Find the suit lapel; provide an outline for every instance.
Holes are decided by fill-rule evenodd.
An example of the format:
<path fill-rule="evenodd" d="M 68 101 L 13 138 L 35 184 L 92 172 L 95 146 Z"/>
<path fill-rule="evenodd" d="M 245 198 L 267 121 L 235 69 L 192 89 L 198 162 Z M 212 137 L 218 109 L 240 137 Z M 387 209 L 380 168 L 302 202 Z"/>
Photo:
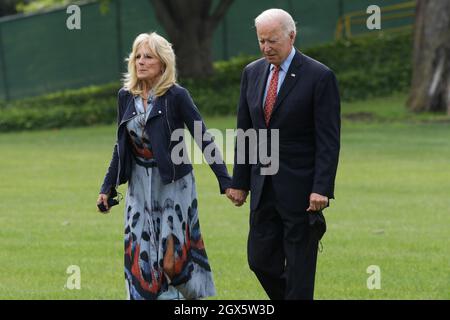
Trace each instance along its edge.
<path fill-rule="evenodd" d="M 285 78 L 277 96 L 274 108 L 272 112 L 271 119 L 273 118 L 274 113 L 278 110 L 280 105 L 285 98 L 295 85 L 299 78 L 299 71 L 302 64 L 302 54 L 297 50 L 295 55 L 286 74 Z"/>

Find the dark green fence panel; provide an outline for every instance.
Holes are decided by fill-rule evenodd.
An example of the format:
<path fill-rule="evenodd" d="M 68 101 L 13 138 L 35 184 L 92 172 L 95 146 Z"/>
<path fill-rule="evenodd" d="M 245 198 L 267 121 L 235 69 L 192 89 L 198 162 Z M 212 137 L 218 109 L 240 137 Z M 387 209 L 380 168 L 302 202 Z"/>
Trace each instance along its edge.
<path fill-rule="evenodd" d="M 101 12 L 99 5 L 94 3 L 81 6 L 81 30 L 67 30 L 66 21 L 69 16 L 64 9 L 28 16 L 11 17 L 0 19 L 0 100 L 21 98 L 69 88 L 76 88 L 96 84 L 118 81 L 126 70 L 125 58 L 129 55 L 134 38 L 141 32 L 156 31 L 164 36 L 168 35 L 157 21 L 149 0 L 111 0 L 107 12 Z M 331 41 L 335 38 L 336 23 L 340 15 L 353 11 L 364 11 L 373 2 L 369 0 L 261 0 L 257 1 L 235 0 L 216 32 L 213 44 L 213 59 L 218 60 L 225 60 L 240 54 L 258 54 L 259 50 L 254 25 L 254 18 L 264 10 L 274 7 L 282 8 L 290 12 L 298 24 L 297 47 L 302 48 Z M 400 0 L 377 0 L 377 4 L 381 7 L 405 2 Z M 382 22 L 382 27 L 393 27 L 397 22 Z M 408 16 L 406 20 L 412 23 L 412 18 Z"/>
<path fill-rule="evenodd" d="M 99 8 L 96 4 L 82 7 L 81 30 L 69 30 L 66 25 L 68 15 L 65 11 L 56 11 L 43 15 L 37 15 L 32 18 L 25 18 L 9 21 L 2 26 L 5 59 L 7 63 L 7 77 L 9 85 L 11 98 L 19 98 L 69 88 L 80 87 L 89 84 L 98 84 L 109 82 L 118 76 L 118 62 L 116 44 L 117 37 L 114 20 L 109 17 L 114 14 L 114 7 L 106 14 L 101 14 Z"/>
<path fill-rule="evenodd" d="M 3 47 L 2 32 L 2 26 L 0 23 L 0 100 L 5 100 L 9 99 L 8 92 L 9 91 L 7 86 L 6 75 L 6 67 Z"/>
<path fill-rule="evenodd" d="M 381 7 L 381 29 L 386 31 L 393 28 L 406 27 L 410 27 L 411 29 L 414 22 L 414 7 L 404 8 L 397 10 L 392 10 L 391 6 L 406 5 L 411 4 L 414 6 L 413 1 L 384 0 L 378 0 L 376 1 L 370 0 L 346 1 L 342 0 L 344 13 L 355 12 L 361 12 L 365 13 L 368 6 L 375 4 Z M 352 26 L 352 35 L 357 35 L 363 33 L 367 33 L 368 31 L 365 23 L 364 22 L 358 25 Z M 394 15 L 396 15 L 395 19 L 389 19 Z"/>
<path fill-rule="evenodd" d="M 338 2 L 334 0 L 308 1 L 280 0 L 275 1 L 271 0 L 262 0 L 260 1 L 236 1 L 231 8 L 228 17 L 228 42 L 229 51 L 231 56 L 238 54 L 256 54 L 259 52 L 257 39 L 254 24 L 254 18 L 267 9 L 277 7 L 285 10 L 289 12 L 297 23 L 298 34 L 296 42 L 296 46 L 300 48 L 304 48 L 315 44 L 328 42 L 334 39 L 334 34 L 337 18 L 338 20 Z"/>

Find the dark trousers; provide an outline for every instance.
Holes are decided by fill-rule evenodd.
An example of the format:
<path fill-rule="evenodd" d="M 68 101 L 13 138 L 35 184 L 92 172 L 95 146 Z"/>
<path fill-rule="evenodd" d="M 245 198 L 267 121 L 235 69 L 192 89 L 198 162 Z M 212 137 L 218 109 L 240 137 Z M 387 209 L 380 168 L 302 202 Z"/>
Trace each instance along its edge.
<path fill-rule="evenodd" d="M 270 299 L 275 300 L 313 300 L 318 245 L 318 241 L 310 232 L 306 208 L 284 208 L 277 200 L 270 177 L 266 175 L 262 196 L 257 209 L 250 212 L 250 228 L 248 242 L 248 261 L 250 269 L 254 272 Z"/>

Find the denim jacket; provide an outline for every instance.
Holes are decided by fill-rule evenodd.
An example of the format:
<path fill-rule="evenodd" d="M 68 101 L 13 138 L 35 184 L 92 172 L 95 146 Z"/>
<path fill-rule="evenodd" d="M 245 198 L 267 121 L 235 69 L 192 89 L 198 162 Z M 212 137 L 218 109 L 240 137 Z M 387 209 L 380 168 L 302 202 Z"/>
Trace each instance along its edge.
<path fill-rule="evenodd" d="M 152 145 L 152 151 L 164 184 L 168 184 L 181 178 L 193 170 L 192 165 L 184 160 L 182 164 L 174 164 L 171 158 L 172 149 L 180 142 L 184 143 L 182 136 L 178 141 L 171 141 L 172 132 L 176 129 L 183 129 L 185 125 L 193 137 L 194 135 L 194 121 L 200 121 L 202 125 L 202 137 L 206 130 L 206 127 L 197 108 L 187 90 L 176 83 L 162 96 L 156 98 L 152 109 L 147 119 L 145 129 Z M 128 182 L 130 176 L 132 159 L 133 155 L 125 123 L 136 115 L 133 94 L 123 88 L 118 93 L 117 140 L 114 147 L 112 158 L 99 193 L 108 194 L 112 188 L 116 188 L 121 184 Z M 221 194 L 232 184 L 225 164 L 221 160 L 221 163 L 213 163 L 209 165 L 217 177 Z M 215 142 L 202 140 L 201 147 L 203 152 L 208 145 Z M 214 144 L 214 151 L 219 151 Z M 216 154 L 215 159 L 219 159 Z"/>

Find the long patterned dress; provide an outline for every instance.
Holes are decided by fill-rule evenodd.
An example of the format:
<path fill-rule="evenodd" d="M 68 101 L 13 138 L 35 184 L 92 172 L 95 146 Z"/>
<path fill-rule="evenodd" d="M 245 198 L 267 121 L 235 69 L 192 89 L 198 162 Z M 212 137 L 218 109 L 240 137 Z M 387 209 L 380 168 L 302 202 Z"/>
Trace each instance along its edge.
<path fill-rule="evenodd" d="M 142 99 L 136 95 L 135 104 L 138 115 L 127 123 L 127 127 L 134 154 L 131 177 L 129 181 L 125 209 L 125 276 L 128 299 L 196 299 L 215 295 L 215 289 L 211 271 L 200 230 L 197 199 L 194 176 L 192 172 L 180 179 L 167 185 L 163 184 L 159 171 L 152 156 L 151 141 L 144 132 L 145 122 L 153 106 L 151 98 L 147 106 L 147 111 L 144 111 Z"/>

